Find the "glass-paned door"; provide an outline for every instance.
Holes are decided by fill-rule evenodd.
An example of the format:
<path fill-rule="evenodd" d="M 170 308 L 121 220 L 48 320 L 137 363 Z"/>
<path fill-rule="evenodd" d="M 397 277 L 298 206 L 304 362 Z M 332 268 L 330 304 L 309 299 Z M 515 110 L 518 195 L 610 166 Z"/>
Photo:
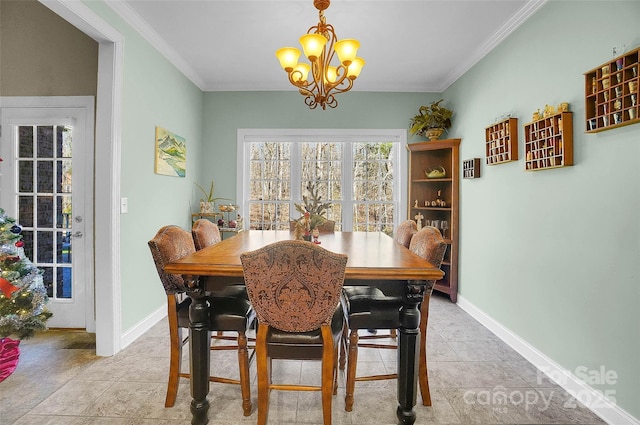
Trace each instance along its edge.
<path fill-rule="evenodd" d="M 94 329 L 92 260 L 93 256 L 92 220 L 93 112 L 92 105 L 81 107 L 46 106 L 46 98 L 44 107 L 20 106 L 0 108 L 2 129 L 0 152 L 2 159 L 0 182 L 0 205 L 9 216 L 15 217 L 22 228 L 25 255 L 42 273 L 49 300 L 46 307 L 54 314 L 47 323 L 48 327 Z M 69 98 L 70 104 L 78 98 Z"/>

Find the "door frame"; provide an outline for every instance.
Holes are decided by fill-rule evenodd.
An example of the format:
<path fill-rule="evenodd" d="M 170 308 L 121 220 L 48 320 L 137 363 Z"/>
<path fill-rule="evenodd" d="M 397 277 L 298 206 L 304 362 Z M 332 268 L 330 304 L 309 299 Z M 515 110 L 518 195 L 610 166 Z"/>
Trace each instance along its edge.
<path fill-rule="evenodd" d="M 84 33 L 98 42 L 98 72 L 95 127 L 95 146 L 94 153 L 96 159 L 94 169 L 95 191 L 94 210 L 95 278 L 96 355 L 101 356 L 110 356 L 120 351 L 122 346 L 121 303 L 120 213 L 121 153 L 124 36 L 82 2 L 73 0 L 37 0 Z"/>
<path fill-rule="evenodd" d="M 78 135 L 77 139 L 85 144 L 74 151 L 84 152 L 78 158 L 74 157 L 74 169 L 79 169 L 77 160 L 81 161 L 80 176 L 84 178 L 84 193 L 73 197 L 81 196 L 84 223 L 84 251 L 83 255 L 85 260 L 79 275 L 84 277 L 82 282 L 84 297 L 84 326 L 87 332 L 96 332 L 94 284 L 94 263 L 95 259 L 93 238 L 94 232 L 93 212 L 94 204 L 94 175 L 93 171 L 94 157 L 94 106 L 95 100 L 93 96 L 29 96 L 27 97 L 0 97 L 0 103 L 3 109 L 16 109 L 35 112 L 29 114 L 38 116 L 37 110 L 56 111 L 60 112 L 46 112 L 47 115 L 64 114 L 72 113 L 82 124 L 80 128 L 84 129 L 84 134 Z M 7 158 L 5 169 L 15 177 L 17 164 Z M 12 139 L 13 133 L 6 127 L 1 138 L 2 142 L 15 143 Z M 13 206 L 15 193 L 3 193 L 1 198 L 7 201 L 11 200 Z M 2 146 L 0 150 L 5 152 L 14 151 L 15 147 Z M 17 217 L 17 211 L 11 211 L 12 216 Z M 2 116 L 2 122 L 6 123 L 6 117 Z M 30 119 L 21 117 L 21 121 Z"/>

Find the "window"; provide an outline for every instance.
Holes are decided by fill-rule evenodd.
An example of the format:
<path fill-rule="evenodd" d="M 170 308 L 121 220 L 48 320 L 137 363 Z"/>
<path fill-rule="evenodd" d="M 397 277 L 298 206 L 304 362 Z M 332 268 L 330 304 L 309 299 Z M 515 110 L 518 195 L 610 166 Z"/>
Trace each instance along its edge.
<path fill-rule="evenodd" d="M 382 231 L 390 234 L 401 218 L 406 216 L 406 149 L 406 130 L 261 130 L 239 129 L 238 137 L 238 195 L 245 218 L 245 228 L 271 230 L 289 230 L 289 220 L 298 218 L 301 214 L 294 208 L 309 194 L 307 187 L 311 182 L 317 190 L 322 202 L 331 202 L 326 219 L 336 221 L 336 230 L 353 231 Z"/>

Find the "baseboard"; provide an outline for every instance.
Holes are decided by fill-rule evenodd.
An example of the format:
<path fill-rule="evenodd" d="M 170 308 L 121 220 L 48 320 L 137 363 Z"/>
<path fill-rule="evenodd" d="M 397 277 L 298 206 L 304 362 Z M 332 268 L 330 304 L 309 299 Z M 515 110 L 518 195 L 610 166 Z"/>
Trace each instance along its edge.
<path fill-rule="evenodd" d="M 565 369 L 517 335 L 485 313 L 463 297 L 458 294 L 457 305 L 497 336 L 503 341 L 543 372 L 552 380 L 609 424 L 616 425 L 640 425 L 640 421 L 606 398 L 599 392 Z"/>
<path fill-rule="evenodd" d="M 167 315 L 167 309 L 165 304 L 154 312 L 141 321 L 134 325 L 133 327 L 122 334 L 121 343 L 121 348 L 123 349 L 132 343 L 150 329 Z"/>

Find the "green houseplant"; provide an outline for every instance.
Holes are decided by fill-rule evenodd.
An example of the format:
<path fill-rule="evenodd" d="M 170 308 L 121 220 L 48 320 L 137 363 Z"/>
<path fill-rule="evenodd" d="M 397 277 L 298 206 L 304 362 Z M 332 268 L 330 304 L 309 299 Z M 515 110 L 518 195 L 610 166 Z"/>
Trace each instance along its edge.
<path fill-rule="evenodd" d="M 440 100 L 433 102 L 428 106 L 421 106 L 419 109 L 419 113 L 410 119 L 410 133 L 412 136 L 416 134 L 425 136 L 432 140 L 438 139 L 443 132 L 450 128 L 453 111 L 452 111 L 439 105 L 445 99 L 440 99 Z"/>
<path fill-rule="evenodd" d="M 210 186 L 208 191 L 202 186 L 195 182 L 194 183 L 198 188 L 202 192 L 203 196 L 200 200 L 200 213 L 215 213 L 215 202 L 218 200 L 229 200 L 228 198 L 214 197 L 214 182 L 212 179 Z"/>

